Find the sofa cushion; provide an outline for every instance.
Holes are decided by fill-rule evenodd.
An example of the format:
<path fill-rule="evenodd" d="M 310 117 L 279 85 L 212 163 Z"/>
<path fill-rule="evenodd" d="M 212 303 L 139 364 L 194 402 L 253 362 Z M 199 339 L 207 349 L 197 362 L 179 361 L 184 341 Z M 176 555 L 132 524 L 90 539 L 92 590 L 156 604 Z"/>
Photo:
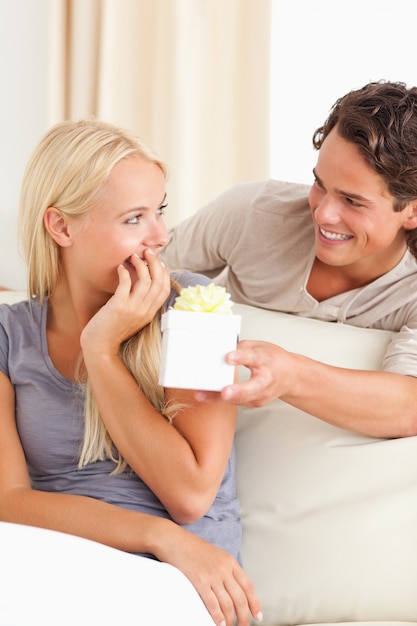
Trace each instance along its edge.
<path fill-rule="evenodd" d="M 0 303 L 12 304 L 20 301 L 26 299 L 26 291 L 0 290 Z"/>
<path fill-rule="evenodd" d="M 417 437 L 384 441 L 351 433 L 330 425 L 278 400 L 262 408 L 240 408 L 236 438 L 238 491 L 241 503 L 243 524 L 242 560 L 260 595 L 264 611 L 264 626 L 316 623 L 370 621 L 417 621 L 417 606 L 415 588 L 417 577 Z M 242 338 L 254 338 L 274 342 L 289 350 L 338 366 L 361 369 L 380 369 L 383 355 L 392 333 L 318 321 L 236 304 L 233 311 L 242 315 Z"/>

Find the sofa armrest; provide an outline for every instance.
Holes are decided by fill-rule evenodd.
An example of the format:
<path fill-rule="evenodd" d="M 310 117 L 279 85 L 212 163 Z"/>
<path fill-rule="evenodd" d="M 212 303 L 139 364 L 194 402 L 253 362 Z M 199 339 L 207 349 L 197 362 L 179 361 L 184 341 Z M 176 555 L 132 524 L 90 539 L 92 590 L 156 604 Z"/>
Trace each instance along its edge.
<path fill-rule="evenodd" d="M 171 565 L 147 558 L 126 553 L 89 540 L 66 534 L 38 528 L 0 522 L 0 551 L 1 557 L 0 580 L 1 593 L 0 610 L 0 624 L 9 624 L 39 626 L 69 626 L 88 624 L 106 626 L 138 624 L 157 626 L 213 626 L 213 622 L 202 601 L 192 584 L 180 571 Z"/>

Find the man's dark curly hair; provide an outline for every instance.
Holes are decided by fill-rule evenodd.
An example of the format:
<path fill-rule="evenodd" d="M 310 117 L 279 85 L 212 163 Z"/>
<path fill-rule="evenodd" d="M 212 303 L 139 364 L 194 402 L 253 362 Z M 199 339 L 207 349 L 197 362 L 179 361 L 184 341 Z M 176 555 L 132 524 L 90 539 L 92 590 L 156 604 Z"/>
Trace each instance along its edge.
<path fill-rule="evenodd" d="M 341 137 L 355 144 L 369 166 L 382 177 L 394 199 L 394 211 L 402 211 L 410 201 L 417 200 L 417 87 L 408 88 L 403 82 L 378 81 L 372 82 L 357 90 L 349 92 L 335 102 L 325 123 L 313 133 L 313 147 L 319 150 L 330 131 L 337 125 L 337 131 Z M 406 230 L 407 244 L 412 254 L 417 258 L 417 229 Z"/>

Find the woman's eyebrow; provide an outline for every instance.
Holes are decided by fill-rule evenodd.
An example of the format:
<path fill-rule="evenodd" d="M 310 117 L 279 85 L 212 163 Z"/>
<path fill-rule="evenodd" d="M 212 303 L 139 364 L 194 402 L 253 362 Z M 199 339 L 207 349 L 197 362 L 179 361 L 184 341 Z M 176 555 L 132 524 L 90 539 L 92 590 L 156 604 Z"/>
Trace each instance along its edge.
<path fill-rule="evenodd" d="M 122 217 L 130 213 L 137 211 L 146 211 L 151 210 L 150 207 L 146 206 L 133 206 L 130 208 L 126 209 L 120 213 L 120 217 Z M 161 202 L 159 203 L 157 208 L 160 208 L 166 200 L 167 198 L 167 193 L 165 193 Z"/>

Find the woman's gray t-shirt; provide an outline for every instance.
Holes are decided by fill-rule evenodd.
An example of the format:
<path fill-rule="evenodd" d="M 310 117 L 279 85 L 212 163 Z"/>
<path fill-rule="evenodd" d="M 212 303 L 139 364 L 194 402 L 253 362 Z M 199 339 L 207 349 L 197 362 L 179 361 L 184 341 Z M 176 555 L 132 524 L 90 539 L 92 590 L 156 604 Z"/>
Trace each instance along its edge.
<path fill-rule="evenodd" d="M 35 299 L 11 305 L 0 304 L 0 370 L 9 377 L 15 389 L 17 427 L 26 457 L 32 486 L 36 490 L 88 496 L 125 508 L 169 519 L 169 514 L 159 500 L 141 479 L 130 468 L 118 475 L 110 475 L 115 466 L 112 461 L 97 461 L 79 469 L 78 461 L 83 433 L 83 415 L 84 393 L 80 386 L 65 378 L 55 369 L 49 356 L 46 335 L 47 301 L 41 307 Z M 218 494 L 206 515 L 196 522 L 183 526 L 197 535 L 229 552 L 238 559 L 241 539 L 240 507 L 236 495 L 235 466 L 235 452 L 233 448 Z M 183 271 L 172 276 L 183 286 L 209 283 L 208 278 Z M 177 292 L 172 292 L 168 304 L 172 304 Z"/>

